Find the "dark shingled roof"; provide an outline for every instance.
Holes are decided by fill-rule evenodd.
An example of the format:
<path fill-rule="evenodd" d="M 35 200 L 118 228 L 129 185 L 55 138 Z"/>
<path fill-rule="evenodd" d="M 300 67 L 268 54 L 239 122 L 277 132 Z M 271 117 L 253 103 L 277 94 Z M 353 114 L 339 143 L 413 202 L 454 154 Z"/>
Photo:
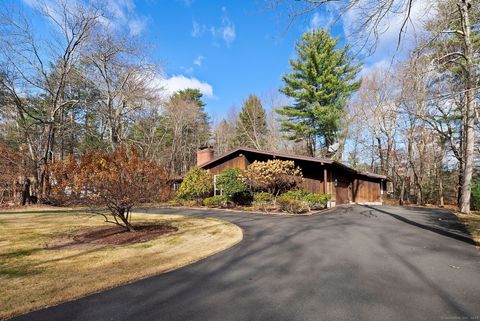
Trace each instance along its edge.
<path fill-rule="evenodd" d="M 292 160 L 297 160 L 310 162 L 314 162 L 322 164 L 330 164 L 339 167 L 343 168 L 345 170 L 361 175 L 373 178 L 386 179 L 388 178 L 384 175 L 382 175 L 366 172 L 361 172 L 343 164 L 343 163 L 329 159 L 312 157 L 309 156 L 293 155 L 283 153 L 273 152 L 244 147 L 240 147 L 232 150 L 213 159 L 199 166 L 204 168 L 225 158 L 235 154 L 244 152 L 264 155 Z"/>

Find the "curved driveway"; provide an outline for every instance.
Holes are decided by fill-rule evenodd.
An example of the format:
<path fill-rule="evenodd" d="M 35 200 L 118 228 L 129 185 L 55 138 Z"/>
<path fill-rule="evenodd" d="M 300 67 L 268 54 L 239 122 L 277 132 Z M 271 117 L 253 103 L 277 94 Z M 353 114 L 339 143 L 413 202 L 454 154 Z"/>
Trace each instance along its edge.
<path fill-rule="evenodd" d="M 282 217 L 218 211 L 204 211 L 169 209 L 149 210 L 158 213 L 185 213 L 191 215 L 220 217 L 238 225 L 244 230 L 244 240 L 236 246 L 199 262 L 172 272 L 151 277 L 80 299 L 21 316 L 17 320 L 205 320 L 383 320 L 439 320 L 480 319 L 480 255 L 465 232 L 452 214 L 446 211 L 425 209 L 410 209 L 383 206 L 379 207 L 353 206 L 336 209 L 323 215 L 296 217 Z"/>

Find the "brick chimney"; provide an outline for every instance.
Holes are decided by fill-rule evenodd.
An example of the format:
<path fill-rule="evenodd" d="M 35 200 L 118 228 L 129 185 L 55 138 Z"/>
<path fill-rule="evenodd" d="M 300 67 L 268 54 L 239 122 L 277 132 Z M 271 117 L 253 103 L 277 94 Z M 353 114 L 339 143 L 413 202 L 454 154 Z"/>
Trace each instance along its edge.
<path fill-rule="evenodd" d="M 214 152 L 213 147 L 209 146 L 207 147 L 202 147 L 197 150 L 197 166 L 200 166 L 210 161 L 214 158 Z"/>

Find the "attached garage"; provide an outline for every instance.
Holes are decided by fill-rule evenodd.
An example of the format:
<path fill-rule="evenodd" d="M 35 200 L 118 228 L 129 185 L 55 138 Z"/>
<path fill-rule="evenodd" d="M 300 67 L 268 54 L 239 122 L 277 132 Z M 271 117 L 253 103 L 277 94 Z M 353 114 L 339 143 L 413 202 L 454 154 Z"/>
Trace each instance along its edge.
<path fill-rule="evenodd" d="M 326 193 L 332 196 L 331 206 L 353 203 L 358 203 L 381 204 L 383 201 L 383 190 L 387 177 L 382 175 L 360 172 L 339 162 L 328 159 L 323 159 L 305 156 L 291 155 L 248 148 L 238 148 L 215 158 L 213 148 L 202 148 L 197 153 L 197 165 L 203 168 L 211 171 L 214 175 L 220 173 L 227 168 L 233 168 L 246 169 L 248 165 L 256 161 L 266 161 L 270 159 L 292 160 L 298 166 L 302 169 L 303 177 L 302 188 L 310 192 L 317 193 Z"/>

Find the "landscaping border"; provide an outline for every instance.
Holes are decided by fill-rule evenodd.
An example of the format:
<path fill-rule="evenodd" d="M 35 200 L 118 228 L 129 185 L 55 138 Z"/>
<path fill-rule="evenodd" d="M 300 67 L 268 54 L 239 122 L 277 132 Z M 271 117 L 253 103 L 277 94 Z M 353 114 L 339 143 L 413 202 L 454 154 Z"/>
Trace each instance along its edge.
<path fill-rule="evenodd" d="M 341 208 L 350 207 L 352 204 L 337 205 L 339 206 L 309 212 L 305 213 L 294 214 L 285 212 L 265 212 L 261 211 L 247 210 L 239 208 L 214 208 L 202 207 L 194 206 L 196 207 L 163 204 L 159 204 L 156 206 L 150 206 L 146 208 L 166 208 L 187 209 L 201 210 L 204 211 L 212 210 L 228 212 L 240 212 L 250 214 L 254 214 L 270 216 L 288 217 L 309 216 L 313 216 L 322 215 L 330 212 L 337 208 Z M 146 209 L 144 208 L 139 206 L 139 209 Z"/>

